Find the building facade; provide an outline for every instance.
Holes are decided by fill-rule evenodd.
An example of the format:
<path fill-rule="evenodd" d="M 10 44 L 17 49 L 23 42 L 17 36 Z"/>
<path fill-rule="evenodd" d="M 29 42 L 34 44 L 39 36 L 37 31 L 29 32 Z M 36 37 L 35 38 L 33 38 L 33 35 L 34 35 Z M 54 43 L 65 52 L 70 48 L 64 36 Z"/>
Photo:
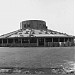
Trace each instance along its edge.
<path fill-rule="evenodd" d="M 47 28 L 46 23 L 45 21 L 39 20 L 28 20 L 26 21 L 22 21 L 20 24 L 20 29 L 6 34 L 0 36 L 0 47 L 69 47 L 74 46 L 74 37 L 65 33 L 63 33 L 51 30 Z"/>

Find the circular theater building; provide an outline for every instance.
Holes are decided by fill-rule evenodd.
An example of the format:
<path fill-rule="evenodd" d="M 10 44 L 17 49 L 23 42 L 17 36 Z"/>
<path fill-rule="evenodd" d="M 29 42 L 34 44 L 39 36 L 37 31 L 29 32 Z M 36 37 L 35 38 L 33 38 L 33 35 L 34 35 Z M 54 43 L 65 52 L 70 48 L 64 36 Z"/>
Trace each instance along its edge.
<path fill-rule="evenodd" d="M 0 36 L 0 47 L 65 47 L 74 46 L 74 37 L 65 33 L 63 33 L 51 30 L 47 28 L 46 23 L 45 21 L 39 20 L 25 20 L 27 21 L 22 21 L 20 24 L 20 29 L 6 34 Z"/>

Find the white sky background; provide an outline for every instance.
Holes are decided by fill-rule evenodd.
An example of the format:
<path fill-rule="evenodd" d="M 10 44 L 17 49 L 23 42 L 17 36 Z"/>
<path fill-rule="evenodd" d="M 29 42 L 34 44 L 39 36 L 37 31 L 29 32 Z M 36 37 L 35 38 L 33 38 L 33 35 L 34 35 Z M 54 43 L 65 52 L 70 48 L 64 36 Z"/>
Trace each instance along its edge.
<path fill-rule="evenodd" d="M 8 33 L 12 31 L 14 31 L 20 28 L 20 22 L 26 20 L 32 20 L 36 19 L 37 21 L 37 19 L 46 21 L 48 28 L 48 29 L 52 29 L 53 30 L 62 32 L 67 33 L 71 35 L 74 35 L 74 0 L 0 0 L 0 35 Z"/>

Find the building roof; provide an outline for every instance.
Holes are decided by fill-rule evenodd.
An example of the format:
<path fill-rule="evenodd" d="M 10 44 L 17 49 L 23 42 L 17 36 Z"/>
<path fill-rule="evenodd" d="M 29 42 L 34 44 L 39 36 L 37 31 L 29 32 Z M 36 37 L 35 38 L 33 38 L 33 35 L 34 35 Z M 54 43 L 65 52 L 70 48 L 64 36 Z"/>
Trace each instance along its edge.
<path fill-rule="evenodd" d="M 25 29 L 20 29 L 6 34 L 0 36 L 0 38 L 6 38 L 19 37 L 74 37 L 66 34 L 67 33 L 62 33 L 55 31 L 47 29 L 48 30 L 43 30 L 33 29 L 27 28 Z"/>
<path fill-rule="evenodd" d="M 6 34 L 0 36 L 0 38 L 6 38 L 19 37 L 74 37 L 69 35 L 68 35 L 65 33 L 61 33 L 56 31 L 50 30 L 47 28 L 46 23 L 45 21 L 39 20 L 25 20 L 27 21 L 22 21 L 20 24 L 20 29 Z"/>

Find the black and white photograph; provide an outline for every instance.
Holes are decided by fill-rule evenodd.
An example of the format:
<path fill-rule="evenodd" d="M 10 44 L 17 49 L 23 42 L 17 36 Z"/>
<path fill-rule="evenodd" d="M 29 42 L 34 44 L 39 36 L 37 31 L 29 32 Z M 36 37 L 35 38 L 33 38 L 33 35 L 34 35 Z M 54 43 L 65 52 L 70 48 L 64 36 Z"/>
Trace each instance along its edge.
<path fill-rule="evenodd" d="M 75 42 L 74 17 L 74 0 L 0 0 L 0 75 L 74 75 L 75 73 Z"/>

